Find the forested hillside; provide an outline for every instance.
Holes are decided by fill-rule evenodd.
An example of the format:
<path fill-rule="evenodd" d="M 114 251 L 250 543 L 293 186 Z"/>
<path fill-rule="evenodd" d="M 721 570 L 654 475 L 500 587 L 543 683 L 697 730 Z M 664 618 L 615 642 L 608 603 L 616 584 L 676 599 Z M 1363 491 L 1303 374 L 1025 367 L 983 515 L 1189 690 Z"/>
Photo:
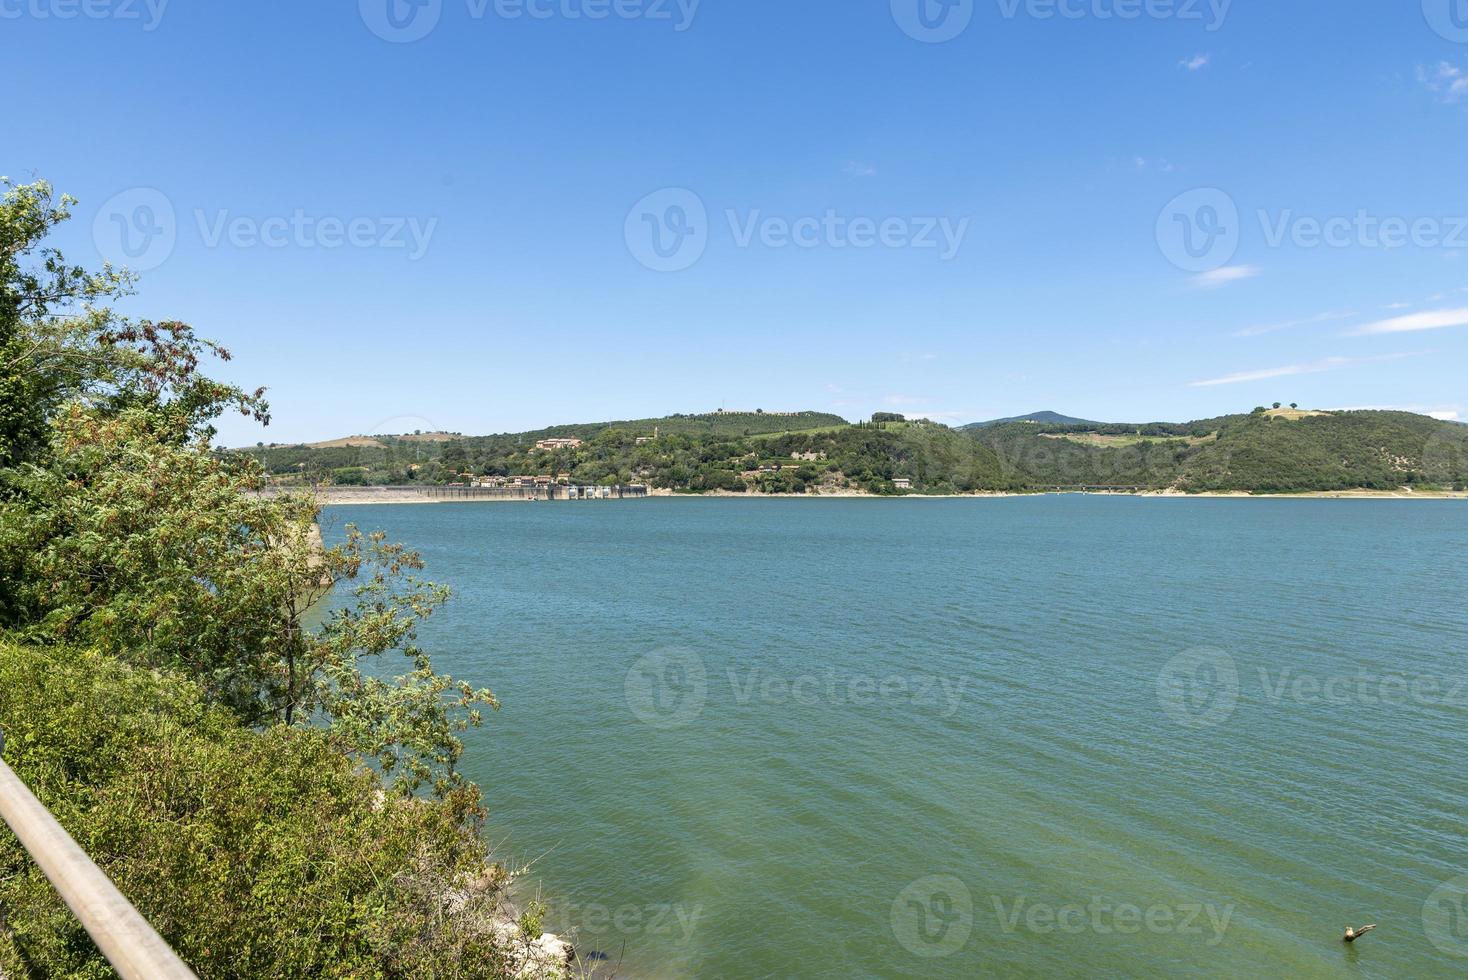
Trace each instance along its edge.
<path fill-rule="evenodd" d="M 278 481 L 338 484 L 444 484 L 491 476 L 546 475 L 584 484 L 642 484 L 684 492 L 809 492 L 855 490 L 877 493 L 954 493 L 1087 487 L 1203 491 L 1294 492 L 1358 489 L 1461 489 L 1468 478 L 1467 426 L 1403 412 L 1366 411 L 1321 413 L 1259 409 L 1252 413 L 1183 423 L 1069 424 L 1021 421 L 960 429 L 883 414 L 856 425 L 824 414 L 676 416 L 632 422 L 565 426 L 528 433 L 461 438 L 438 442 L 378 436 L 377 446 L 262 446 L 250 451 Z M 580 446 L 537 451 L 535 442 L 550 438 L 582 438 Z"/>
<path fill-rule="evenodd" d="M 484 476 L 552 475 L 583 484 L 645 483 L 657 488 L 693 492 L 795 492 L 853 489 L 876 493 L 896 492 L 895 480 L 906 477 L 916 491 L 963 492 L 1017 488 L 1020 484 L 991 450 L 960 432 L 929 422 L 907 422 L 895 417 L 852 425 L 835 416 L 802 412 L 798 415 L 676 416 L 633 423 L 567 426 L 530 433 L 467 438 L 436 444 L 386 439 L 381 447 L 258 447 L 251 451 L 278 480 L 324 482 L 341 485 L 456 482 Z M 536 449 L 536 441 L 550 438 L 582 438 L 583 445 L 549 451 Z"/>
<path fill-rule="evenodd" d="M 973 435 L 1033 486 L 1100 485 L 1201 491 L 1293 492 L 1368 489 L 1462 489 L 1468 477 L 1468 427 L 1405 412 L 1368 411 L 1317 413 L 1259 409 L 1252 413 L 1181 424 L 1072 426 L 1019 423 L 978 430 Z"/>

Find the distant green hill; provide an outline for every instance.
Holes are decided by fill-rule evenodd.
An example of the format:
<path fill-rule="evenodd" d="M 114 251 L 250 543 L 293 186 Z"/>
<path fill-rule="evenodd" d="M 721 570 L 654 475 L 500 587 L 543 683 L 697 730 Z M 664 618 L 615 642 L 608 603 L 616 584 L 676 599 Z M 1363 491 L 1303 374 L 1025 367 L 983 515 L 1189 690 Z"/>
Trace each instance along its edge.
<path fill-rule="evenodd" d="M 509 437 L 532 441 L 551 438 L 591 438 L 609 429 L 622 429 L 640 436 L 652 435 L 655 428 L 665 435 L 691 435 L 735 437 L 848 425 L 847 420 L 837 415 L 815 412 L 772 413 L 758 412 L 721 412 L 688 415 L 678 414 L 656 418 L 555 426 L 531 432 L 514 434 Z M 506 438 L 502 436 L 479 437 L 485 439 Z"/>
<path fill-rule="evenodd" d="M 829 413 L 721 413 L 557 426 L 526 433 L 428 439 L 410 436 L 336 440 L 311 446 L 266 446 L 249 449 L 276 478 L 351 485 L 461 482 L 473 476 L 563 475 L 574 483 L 638 483 L 687 492 L 726 491 L 800 492 L 851 489 L 882 493 L 933 493 L 1099 487 L 1209 491 L 1296 492 L 1358 489 L 1461 488 L 1468 480 L 1468 427 L 1403 412 L 1260 411 L 1186 423 L 1123 424 L 1045 421 L 1037 416 L 955 429 L 932 422 L 882 421 L 852 424 Z M 553 438 L 580 439 L 580 446 L 538 452 L 536 442 Z"/>
<path fill-rule="evenodd" d="M 1468 475 L 1467 430 L 1457 425 L 1405 412 L 1314 412 L 1262 411 L 1182 424 L 1154 423 L 1144 426 L 1009 424 L 974 430 L 971 434 L 998 455 L 1009 471 L 1035 486 L 1132 486 L 1189 491 L 1301 492 L 1357 489 L 1395 490 L 1404 487 L 1461 488 Z"/>
<path fill-rule="evenodd" d="M 1103 424 L 1092 421 L 1063 415 L 1052 411 L 1041 411 L 1026 415 L 972 423 L 959 428 L 968 431 L 1019 422 L 1068 425 L 1096 425 Z"/>

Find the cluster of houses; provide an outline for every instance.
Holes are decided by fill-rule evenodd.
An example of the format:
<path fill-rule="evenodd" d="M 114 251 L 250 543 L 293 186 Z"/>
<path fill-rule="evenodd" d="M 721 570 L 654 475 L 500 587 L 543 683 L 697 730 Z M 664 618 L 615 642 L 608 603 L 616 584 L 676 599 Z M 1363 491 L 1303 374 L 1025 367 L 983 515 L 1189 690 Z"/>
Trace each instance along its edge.
<path fill-rule="evenodd" d="M 620 495 L 617 490 L 646 493 L 646 487 L 639 485 L 621 488 L 607 486 L 575 485 L 571 483 L 571 473 L 560 473 L 555 476 L 545 475 L 485 476 L 471 479 L 467 486 L 474 489 L 523 490 L 549 493 L 554 488 L 557 495 L 564 495 L 566 499 L 605 499 Z"/>
<path fill-rule="evenodd" d="M 511 487 L 538 488 L 548 487 L 554 483 L 559 484 L 570 480 L 570 473 L 563 473 L 553 477 L 548 475 L 536 476 L 523 475 L 519 476 L 487 476 L 476 478 L 471 481 L 470 486 L 477 488 L 496 489 Z"/>
<path fill-rule="evenodd" d="M 533 451 L 551 451 L 572 450 L 580 448 L 583 444 L 583 440 L 575 438 L 551 438 L 538 441 Z"/>

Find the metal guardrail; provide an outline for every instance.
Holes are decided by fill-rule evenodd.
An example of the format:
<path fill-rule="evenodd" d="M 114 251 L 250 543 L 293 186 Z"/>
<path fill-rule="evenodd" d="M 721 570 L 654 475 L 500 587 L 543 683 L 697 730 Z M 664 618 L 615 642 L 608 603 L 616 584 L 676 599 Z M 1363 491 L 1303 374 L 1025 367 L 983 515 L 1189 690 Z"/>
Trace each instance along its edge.
<path fill-rule="evenodd" d="M 95 942 L 123 980 L 196 980 L 195 975 L 31 792 L 0 757 L 0 814 Z M 0 754 L 4 748 L 4 733 L 0 730 Z"/>

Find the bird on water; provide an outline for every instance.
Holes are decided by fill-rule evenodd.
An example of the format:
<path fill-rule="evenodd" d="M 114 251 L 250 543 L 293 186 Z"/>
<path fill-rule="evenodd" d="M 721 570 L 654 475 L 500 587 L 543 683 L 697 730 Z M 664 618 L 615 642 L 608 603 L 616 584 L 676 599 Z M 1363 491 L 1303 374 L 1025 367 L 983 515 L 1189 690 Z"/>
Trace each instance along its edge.
<path fill-rule="evenodd" d="M 1368 932 L 1378 927 L 1374 924 L 1366 925 L 1357 929 L 1347 926 L 1342 940 L 1347 943 L 1352 943 Z"/>

